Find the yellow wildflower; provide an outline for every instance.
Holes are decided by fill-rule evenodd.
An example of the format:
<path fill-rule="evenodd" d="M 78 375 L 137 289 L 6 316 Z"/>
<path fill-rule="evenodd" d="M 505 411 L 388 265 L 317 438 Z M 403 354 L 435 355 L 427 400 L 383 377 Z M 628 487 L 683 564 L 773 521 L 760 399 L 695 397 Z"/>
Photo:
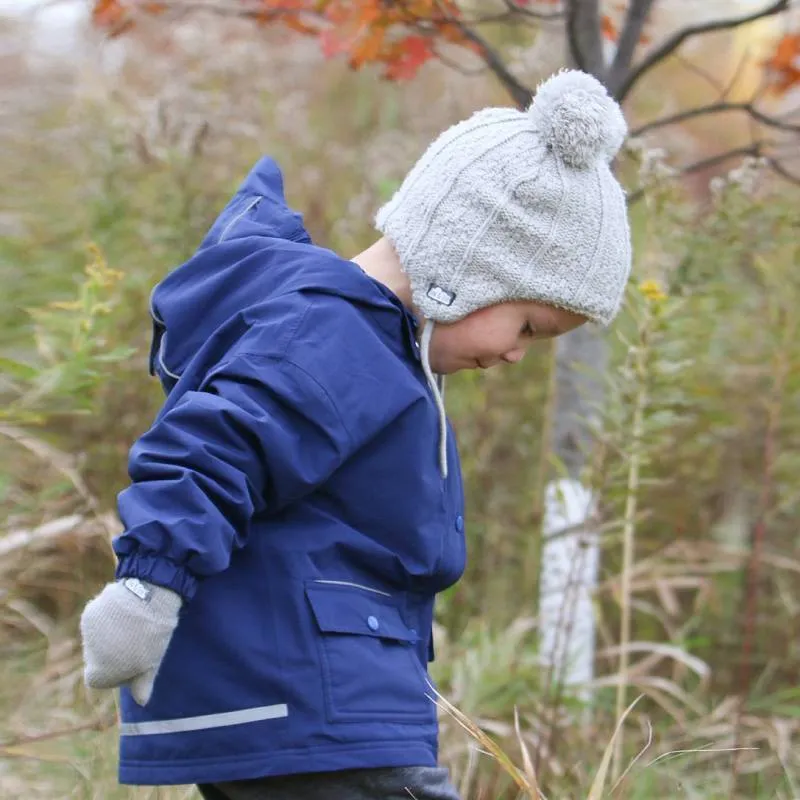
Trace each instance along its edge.
<path fill-rule="evenodd" d="M 663 301 L 663 300 L 667 299 L 667 295 L 664 291 L 659 282 L 653 279 L 649 279 L 640 283 L 639 288 L 640 292 L 651 302 Z"/>

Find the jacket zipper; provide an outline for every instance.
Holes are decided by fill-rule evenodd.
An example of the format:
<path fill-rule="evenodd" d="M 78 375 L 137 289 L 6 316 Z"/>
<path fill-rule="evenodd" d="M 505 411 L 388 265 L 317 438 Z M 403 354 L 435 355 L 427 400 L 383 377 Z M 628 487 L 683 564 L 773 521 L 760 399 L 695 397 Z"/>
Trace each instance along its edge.
<path fill-rule="evenodd" d="M 261 202 L 262 198 L 261 196 L 256 196 L 234 217 L 233 217 L 225 227 L 219 237 L 217 243 L 222 243 L 229 232 L 233 227 L 239 221 L 252 209 Z"/>

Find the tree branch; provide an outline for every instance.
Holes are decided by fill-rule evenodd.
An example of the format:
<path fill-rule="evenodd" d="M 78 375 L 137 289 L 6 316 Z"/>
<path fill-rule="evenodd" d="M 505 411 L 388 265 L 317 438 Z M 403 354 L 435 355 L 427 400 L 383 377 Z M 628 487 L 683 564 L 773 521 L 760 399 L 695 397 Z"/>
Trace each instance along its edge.
<path fill-rule="evenodd" d="M 484 63 L 473 69 L 469 68 L 457 63 L 451 58 L 443 53 L 435 40 L 432 44 L 432 49 L 437 59 L 447 67 L 462 75 L 469 77 L 484 74 L 489 67 Z"/>
<path fill-rule="evenodd" d="M 632 0 L 619 38 L 615 55 L 609 71 L 606 83 L 612 94 L 616 91 L 617 86 L 628 72 L 643 30 L 654 4 L 655 0 Z"/>
<path fill-rule="evenodd" d="M 510 25 L 514 23 L 514 19 L 517 14 L 512 7 L 508 10 L 501 12 L 468 18 L 461 16 L 455 17 L 442 11 L 434 20 L 419 19 L 418 23 L 425 22 L 438 23 L 445 22 L 454 24 L 458 21 L 466 25 L 482 25 L 494 23 L 506 23 Z M 524 19 L 523 23 L 532 27 L 537 23 L 532 19 Z"/>
<path fill-rule="evenodd" d="M 523 24 L 532 27 L 538 27 L 541 22 L 553 21 L 564 17 L 564 12 L 535 12 L 521 8 L 512 0 L 504 0 L 506 8 L 504 12 L 497 12 L 469 18 L 460 13 L 456 16 L 450 13 L 440 2 L 436 2 L 437 14 L 434 19 L 417 18 L 416 24 L 427 23 L 440 23 L 461 24 L 470 26 L 494 23 L 506 23 L 512 26 L 521 16 Z M 401 0 L 395 0 L 398 4 L 405 5 Z"/>
<path fill-rule="evenodd" d="M 577 9 L 574 0 L 567 6 L 567 14 L 565 26 L 569 53 L 573 66 L 577 68 L 585 71 L 586 67 L 577 31 Z"/>
<path fill-rule="evenodd" d="M 678 63 L 688 71 L 699 77 L 708 83 L 714 90 L 718 92 L 721 98 L 725 96 L 726 90 L 723 84 L 712 74 L 707 70 L 680 54 L 675 54 L 674 57 Z"/>
<path fill-rule="evenodd" d="M 775 143 L 765 140 L 757 140 L 748 145 L 732 149 L 691 163 L 679 168 L 675 172 L 675 177 L 688 175 L 717 166 L 729 160 L 742 157 L 765 158 L 766 162 L 775 173 L 788 181 L 800 185 L 800 176 L 793 174 L 773 155 L 768 154 L 764 151 Z M 629 205 L 636 203 L 647 194 L 647 189 L 643 188 L 630 193 L 627 197 Z"/>
<path fill-rule="evenodd" d="M 516 78 L 509 70 L 499 55 L 482 36 L 458 20 L 454 20 L 454 24 L 458 26 L 465 38 L 469 40 L 479 48 L 481 56 L 487 65 L 508 92 L 517 107 L 521 110 L 527 108 L 532 99 L 533 92 Z"/>
<path fill-rule="evenodd" d="M 630 131 L 630 136 L 635 138 L 651 131 L 699 117 L 721 113 L 741 111 L 746 113 L 757 122 L 775 129 L 800 134 L 800 123 L 794 124 L 769 115 L 755 108 L 751 102 L 729 102 L 724 101 L 713 104 L 698 107 L 648 122 Z"/>
<path fill-rule="evenodd" d="M 575 66 L 583 71 L 591 74 L 604 82 L 605 65 L 602 46 L 599 6 L 599 0 L 567 0 L 567 6 L 566 25 L 570 55 Z"/>
<path fill-rule="evenodd" d="M 515 0 L 504 0 L 506 6 L 510 12 L 542 21 L 563 19 L 565 16 L 565 11 L 546 12 L 529 9 L 522 6 Z"/>
<path fill-rule="evenodd" d="M 767 161 L 771 169 L 784 179 L 795 184 L 800 185 L 800 176 L 790 171 L 778 160 L 768 156 Z"/>
<path fill-rule="evenodd" d="M 705 158 L 693 162 L 679 169 L 679 174 L 687 175 L 717 166 L 733 158 L 749 156 L 753 158 L 758 158 L 763 156 L 763 150 L 767 143 L 762 141 L 758 141 L 745 146 L 733 149 Z"/>
<path fill-rule="evenodd" d="M 749 54 L 748 50 L 745 50 L 736 67 L 736 68 L 727 85 L 722 92 L 722 99 L 726 99 L 740 78 L 742 73 L 749 58 Z"/>
<path fill-rule="evenodd" d="M 533 95 L 533 91 L 520 82 L 510 71 L 498 53 L 478 32 L 473 29 L 462 19 L 448 14 L 446 10 L 441 8 L 439 3 L 435 3 L 440 14 L 439 20 L 456 26 L 466 39 L 476 45 L 485 64 L 495 75 L 508 92 L 517 107 L 521 110 L 525 108 L 530 104 Z"/>
<path fill-rule="evenodd" d="M 284 17 L 294 17 L 300 20 L 312 20 L 317 23 L 322 23 L 326 21 L 324 15 L 317 11 L 300 9 L 289 5 L 285 7 L 279 6 L 266 7 L 258 0 L 240 1 L 234 4 L 220 0 L 164 0 L 165 11 L 180 14 L 192 12 L 207 12 L 222 16 L 227 16 L 248 19 L 263 23 L 269 22 Z M 152 16 L 152 12 L 144 8 L 131 7 L 126 5 L 126 10 L 131 19 L 142 18 Z"/>
<path fill-rule="evenodd" d="M 636 67 L 630 70 L 626 78 L 622 80 L 615 93 L 616 98 L 619 102 L 623 101 L 637 82 L 650 70 L 669 56 L 682 45 L 684 41 L 695 36 L 715 31 L 731 29 L 757 20 L 784 12 L 789 8 L 790 0 L 776 0 L 761 10 L 745 15 L 717 20 L 684 28 L 676 32 L 653 51 Z"/>

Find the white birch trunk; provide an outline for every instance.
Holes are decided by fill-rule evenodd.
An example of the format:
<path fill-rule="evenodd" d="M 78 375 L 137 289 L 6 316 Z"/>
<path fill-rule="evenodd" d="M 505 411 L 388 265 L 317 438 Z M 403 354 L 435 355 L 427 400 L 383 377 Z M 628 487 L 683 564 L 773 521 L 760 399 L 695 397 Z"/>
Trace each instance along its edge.
<path fill-rule="evenodd" d="M 564 478 L 550 482 L 546 488 L 543 530 L 544 540 L 541 565 L 539 608 L 540 657 L 553 676 L 553 680 L 562 683 L 568 693 L 588 702 L 592 699 L 589 685 L 594 675 L 595 637 L 595 621 L 593 607 L 593 594 L 597 586 L 599 563 L 599 542 L 596 532 L 581 530 L 564 534 L 564 530 L 583 524 L 592 515 L 594 504 L 593 494 L 576 479 Z"/>

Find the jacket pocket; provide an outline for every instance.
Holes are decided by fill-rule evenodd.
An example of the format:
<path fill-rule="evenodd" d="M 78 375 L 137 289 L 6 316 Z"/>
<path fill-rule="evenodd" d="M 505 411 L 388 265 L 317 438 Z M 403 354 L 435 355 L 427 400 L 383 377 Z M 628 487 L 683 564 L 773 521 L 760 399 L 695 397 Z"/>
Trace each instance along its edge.
<path fill-rule="evenodd" d="M 393 599 L 383 593 L 356 585 L 310 582 L 306 587 L 306 595 L 319 631 L 319 646 L 323 684 L 329 721 L 335 722 L 389 721 L 397 723 L 435 723 L 435 708 L 427 676 L 416 653 L 417 632 L 407 626 Z"/>

